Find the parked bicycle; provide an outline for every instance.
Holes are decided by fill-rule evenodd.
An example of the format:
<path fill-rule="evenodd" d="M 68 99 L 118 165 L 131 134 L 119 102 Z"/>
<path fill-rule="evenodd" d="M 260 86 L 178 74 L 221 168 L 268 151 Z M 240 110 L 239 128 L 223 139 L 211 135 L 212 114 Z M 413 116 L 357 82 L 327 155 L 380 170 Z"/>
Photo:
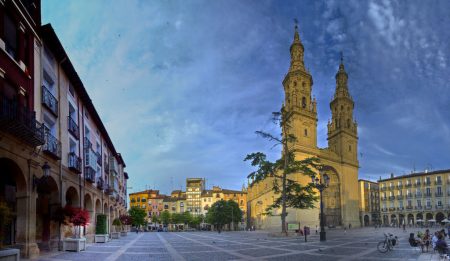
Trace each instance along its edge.
<path fill-rule="evenodd" d="M 385 238 L 384 240 L 379 242 L 377 246 L 378 251 L 382 253 L 385 253 L 389 251 L 392 251 L 397 242 L 398 241 L 397 236 L 393 236 L 393 235 L 389 233 L 389 234 L 384 233 Z"/>

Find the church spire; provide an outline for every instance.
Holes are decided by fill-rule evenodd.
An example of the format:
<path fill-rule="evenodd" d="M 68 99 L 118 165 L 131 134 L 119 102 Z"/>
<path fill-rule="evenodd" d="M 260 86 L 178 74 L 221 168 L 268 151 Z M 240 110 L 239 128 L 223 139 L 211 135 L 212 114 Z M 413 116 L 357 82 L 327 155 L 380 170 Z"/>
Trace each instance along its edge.
<path fill-rule="evenodd" d="M 300 69 L 304 70 L 304 47 L 300 39 L 299 33 L 298 30 L 297 20 L 295 18 L 295 25 L 294 40 L 290 47 L 291 59 L 290 71 L 292 71 Z"/>

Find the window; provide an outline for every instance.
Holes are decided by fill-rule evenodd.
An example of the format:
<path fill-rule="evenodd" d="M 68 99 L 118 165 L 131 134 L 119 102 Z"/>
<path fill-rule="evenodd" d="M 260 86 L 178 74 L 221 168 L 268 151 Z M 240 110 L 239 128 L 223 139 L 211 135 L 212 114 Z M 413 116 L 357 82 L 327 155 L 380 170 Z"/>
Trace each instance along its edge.
<path fill-rule="evenodd" d="M 4 15 L 4 34 L 5 46 L 7 53 L 15 59 L 16 59 L 17 51 L 17 37 L 18 39 L 17 30 L 17 26 L 16 24 L 10 16 L 6 13 Z"/>
<path fill-rule="evenodd" d="M 302 97 L 302 108 L 306 108 L 306 98 L 304 97 Z"/>
<path fill-rule="evenodd" d="M 429 196 L 431 195 L 431 189 L 430 188 L 426 188 L 426 195 Z"/>
<path fill-rule="evenodd" d="M 428 186 L 431 182 L 430 181 L 430 177 L 426 177 L 426 183 Z"/>
<path fill-rule="evenodd" d="M 413 201 L 409 200 L 407 202 L 407 207 L 411 207 L 412 206 L 412 202 Z"/>
<path fill-rule="evenodd" d="M 427 199 L 426 204 L 427 207 L 431 207 L 431 202 L 432 201 L 428 200 Z"/>
<path fill-rule="evenodd" d="M 349 145 L 349 146 L 348 149 L 349 147 L 349 152 L 351 152 L 351 145 Z"/>
<path fill-rule="evenodd" d="M 308 132 L 307 129 L 304 129 L 304 136 L 308 136 Z"/>
<path fill-rule="evenodd" d="M 293 82 L 294 86 L 297 86 L 297 82 L 295 81 Z"/>
<path fill-rule="evenodd" d="M 437 206 L 442 206 L 442 201 L 439 200 L 437 203 Z"/>
<path fill-rule="evenodd" d="M 422 206 L 421 201 L 422 200 L 417 200 L 417 206 L 420 207 Z"/>
<path fill-rule="evenodd" d="M 442 179 L 441 181 L 441 176 L 437 176 L 436 181 L 439 183 L 441 183 Z"/>
<path fill-rule="evenodd" d="M 442 188 L 441 187 L 437 187 L 437 193 L 438 195 L 442 195 Z"/>
<path fill-rule="evenodd" d="M 399 207 L 402 208 L 403 208 L 403 201 L 399 201 Z"/>

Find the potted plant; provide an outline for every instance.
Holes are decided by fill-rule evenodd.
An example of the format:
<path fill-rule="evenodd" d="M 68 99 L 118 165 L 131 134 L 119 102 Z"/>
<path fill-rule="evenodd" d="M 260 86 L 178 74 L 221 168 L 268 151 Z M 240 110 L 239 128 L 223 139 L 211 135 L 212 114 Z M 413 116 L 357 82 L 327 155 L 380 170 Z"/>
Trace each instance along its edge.
<path fill-rule="evenodd" d="M 128 226 L 132 224 L 132 220 L 130 215 L 125 214 L 120 216 L 120 220 L 122 224 L 122 227 L 121 236 L 127 236 L 128 230 Z"/>
<path fill-rule="evenodd" d="M 107 232 L 107 216 L 104 214 L 98 214 L 96 218 L 96 228 L 95 243 L 104 243 L 108 242 L 108 240 L 109 236 Z"/>
<path fill-rule="evenodd" d="M 116 239 L 120 238 L 120 232 L 118 232 L 118 227 L 121 227 L 122 225 L 122 224 L 119 218 L 115 218 L 113 221 L 112 225 L 113 225 L 115 229 L 114 230 L 116 231 L 111 233 L 111 237 L 112 239 Z"/>
<path fill-rule="evenodd" d="M 89 213 L 87 210 L 79 208 L 74 208 L 66 205 L 66 212 L 69 217 L 69 221 L 75 228 L 74 237 L 70 238 L 66 238 L 63 243 L 63 251 L 76 251 L 78 252 L 86 249 L 86 238 L 81 237 L 81 227 L 85 227 L 89 221 Z"/>
<path fill-rule="evenodd" d="M 12 212 L 11 210 L 6 203 L 7 202 L 0 201 L 0 260 L 13 260 L 17 261 L 20 260 L 20 250 L 18 249 L 13 249 L 3 248 L 3 239 L 4 241 L 3 235 L 7 225 L 10 224 L 12 217 Z"/>

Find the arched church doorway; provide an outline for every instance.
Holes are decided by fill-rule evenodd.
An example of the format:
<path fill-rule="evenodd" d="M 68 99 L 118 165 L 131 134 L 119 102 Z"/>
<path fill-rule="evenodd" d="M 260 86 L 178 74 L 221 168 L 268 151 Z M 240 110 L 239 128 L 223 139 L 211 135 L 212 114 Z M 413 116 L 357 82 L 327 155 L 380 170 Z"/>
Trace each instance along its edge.
<path fill-rule="evenodd" d="M 12 217 L 0 231 L 2 242 L 4 246 L 10 246 L 19 243 L 24 243 L 26 239 L 26 232 L 25 230 L 27 221 L 26 210 L 26 202 L 27 186 L 25 178 L 20 168 L 13 160 L 6 158 L 0 158 L 0 203 L 2 207 L 10 213 Z"/>
<path fill-rule="evenodd" d="M 324 166 L 322 172 L 320 173 L 328 175 L 329 179 L 329 186 L 322 192 L 323 194 L 325 221 L 325 225 L 331 227 L 342 226 L 341 211 L 341 200 L 340 185 L 340 181 L 338 175 L 336 171 L 333 167 L 329 166 Z"/>

